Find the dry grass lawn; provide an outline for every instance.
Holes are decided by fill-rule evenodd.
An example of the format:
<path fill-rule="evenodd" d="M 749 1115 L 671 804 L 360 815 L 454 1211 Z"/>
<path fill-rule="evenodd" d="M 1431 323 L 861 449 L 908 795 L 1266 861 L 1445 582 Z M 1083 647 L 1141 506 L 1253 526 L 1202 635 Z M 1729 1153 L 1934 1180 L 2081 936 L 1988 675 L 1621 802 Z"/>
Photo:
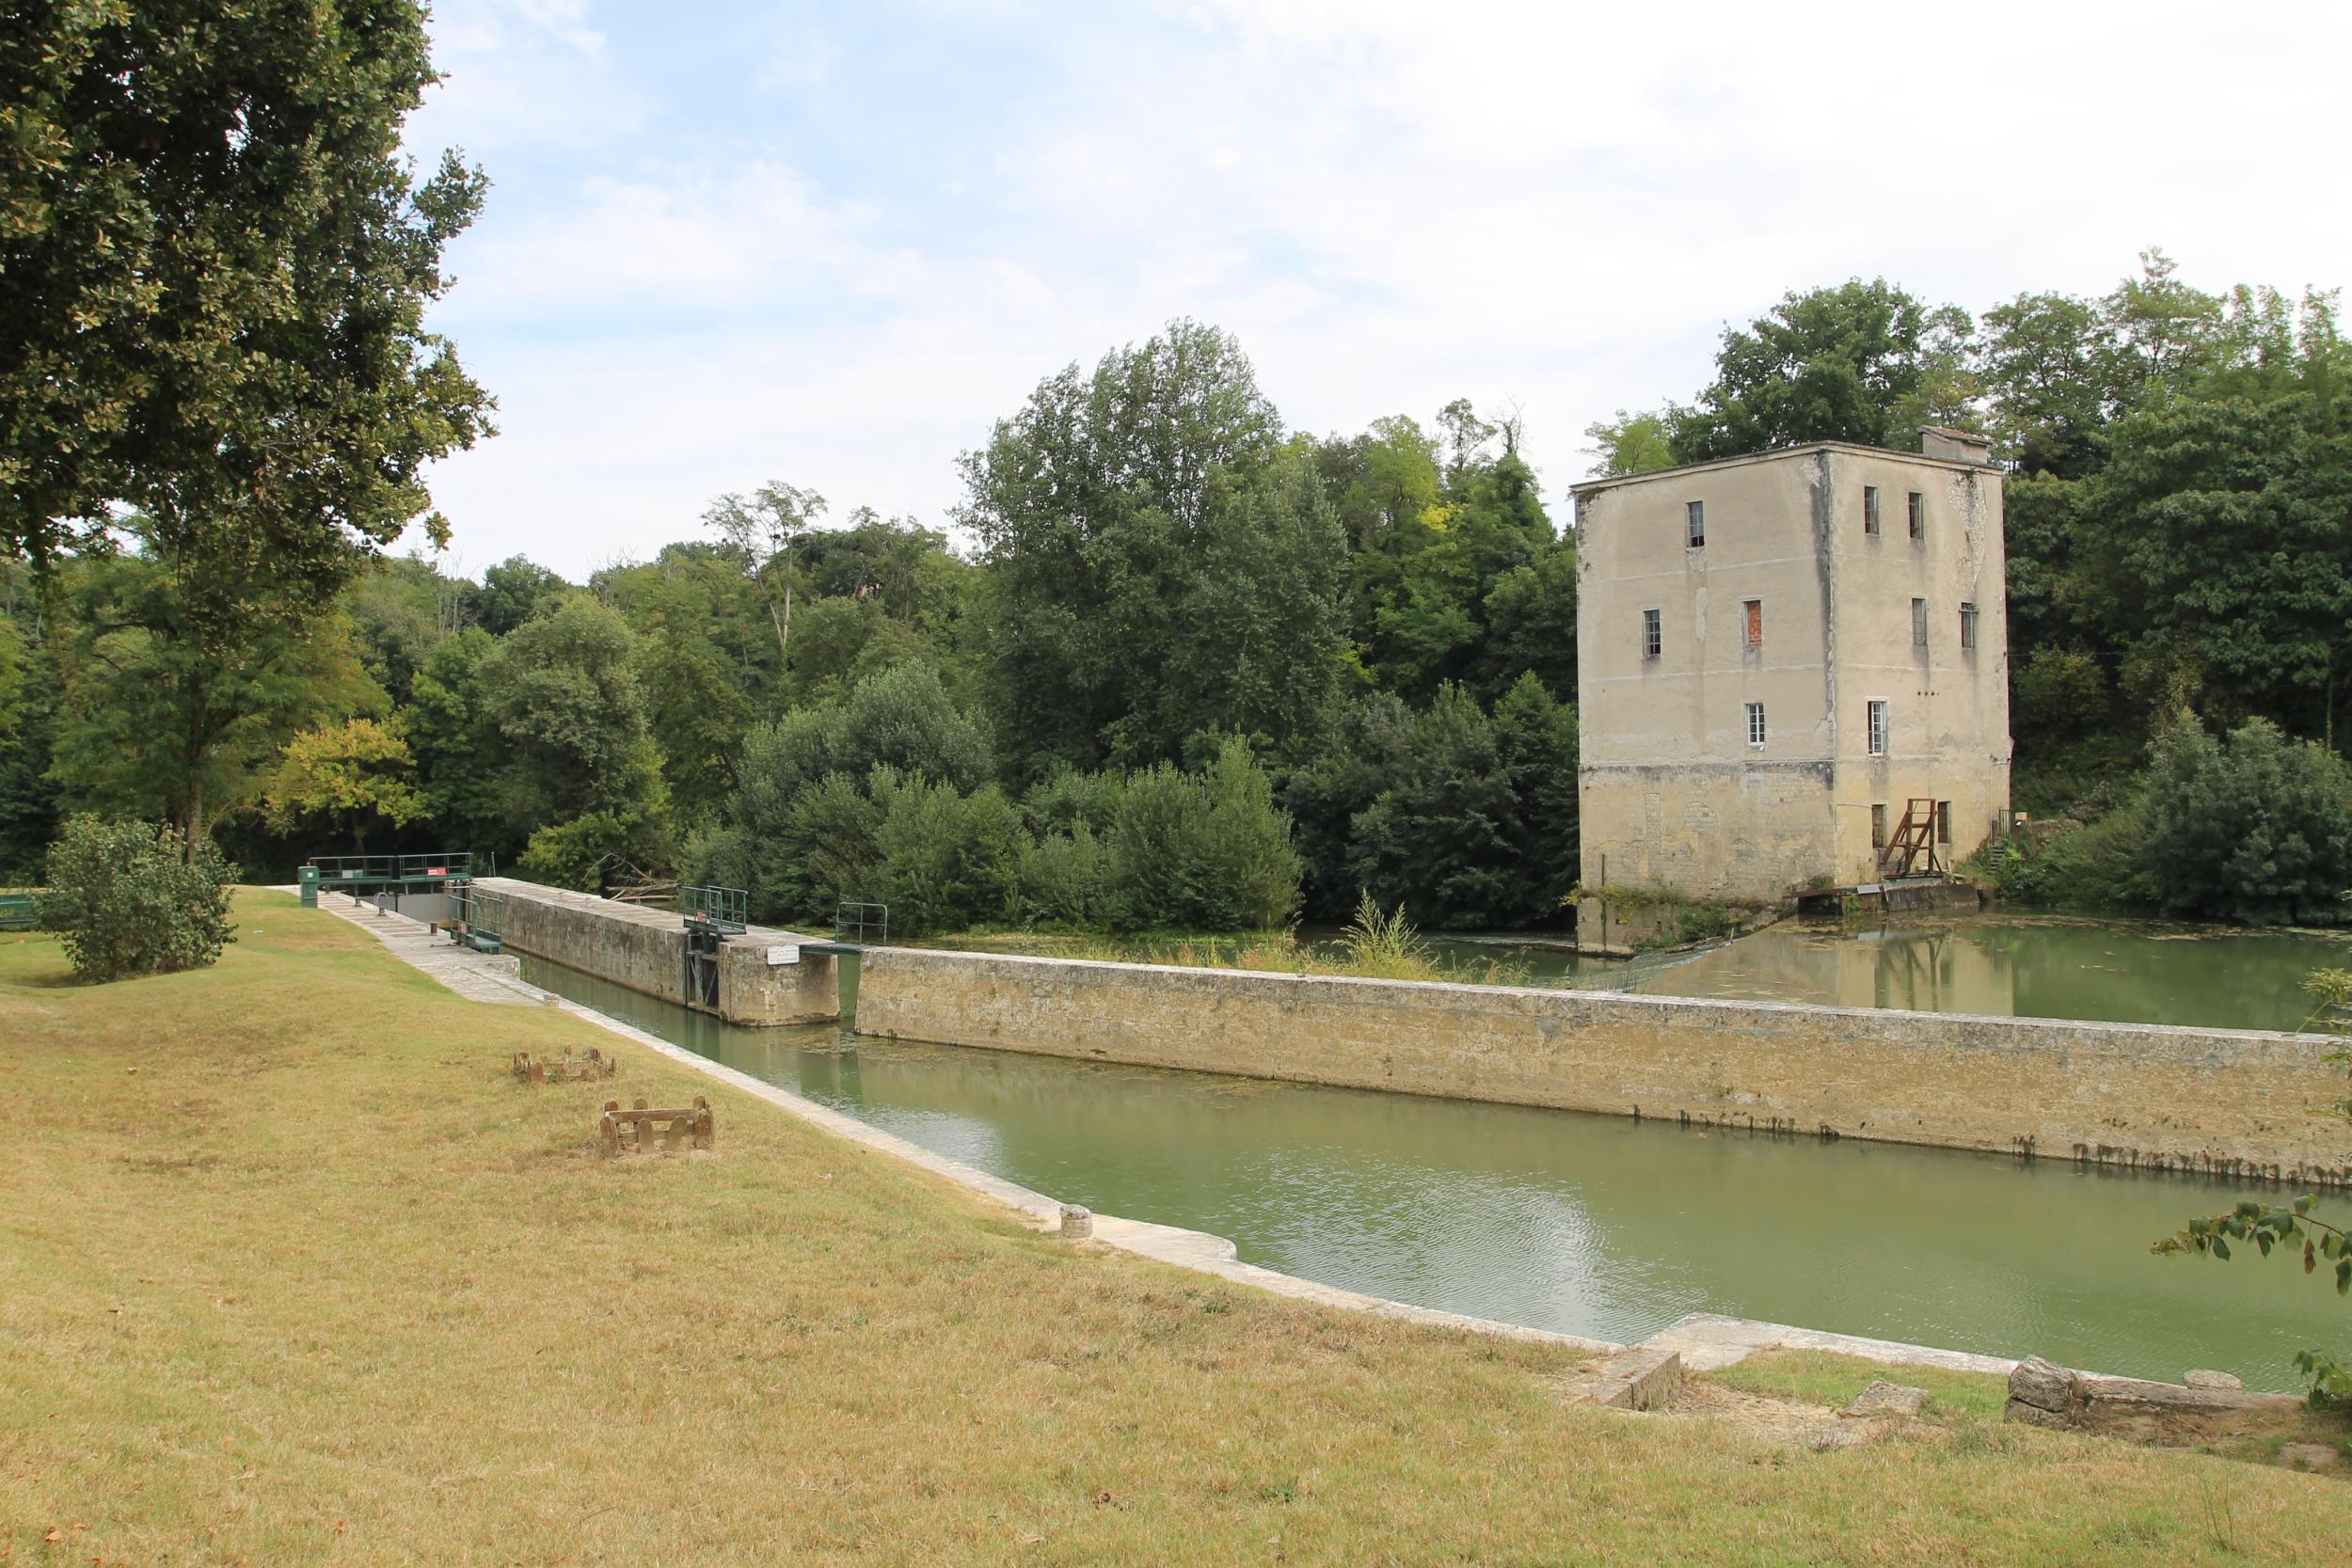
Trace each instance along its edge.
<path fill-rule="evenodd" d="M 941 1183 L 721 1090 L 716 1157 L 607 1164 L 590 1154 L 592 1111 L 608 1094 L 674 1102 L 708 1081 L 556 1013 L 461 1002 L 329 915 L 248 893 L 242 939 L 213 971 L 95 988 L 72 986 L 51 941 L 0 940 L 0 1563 L 1331 1563 L 1336 1564 L 2344 1563 L 2352 1502 L 2332 1481 L 1971 1421 L 1849 1451 L 1792 1450 L 1706 1420 L 1613 1416 L 1563 1400 L 1564 1354 L 1344 1316 L 1038 1237 Z M 508 1054 L 595 1045 L 621 1054 L 618 1085 L 519 1085 Z"/>

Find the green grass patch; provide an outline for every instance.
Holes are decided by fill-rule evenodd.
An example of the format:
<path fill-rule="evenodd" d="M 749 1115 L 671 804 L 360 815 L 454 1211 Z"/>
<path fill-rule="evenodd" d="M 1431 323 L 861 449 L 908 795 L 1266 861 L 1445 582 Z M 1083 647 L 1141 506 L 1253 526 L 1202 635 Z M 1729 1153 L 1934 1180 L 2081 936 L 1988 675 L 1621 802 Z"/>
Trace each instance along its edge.
<path fill-rule="evenodd" d="M 1930 1397 L 1922 1414 L 1940 1419 L 1956 1416 L 2000 1420 L 2006 1401 L 2007 1380 L 1997 1376 L 1915 1366 L 1894 1366 L 1825 1352 L 1784 1349 L 1763 1352 L 1708 1375 L 1725 1386 L 1762 1395 L 1833 1407 L 1846 1406 L 1873 1381 L 1883 1380 L 1924 1389 Z"/>
<path fill-rule="evenodd" d="M 1814 1454 L 1691 1418 L 1623 1417 L 1564 1397 L 1578 1354 L 1334 1311 L 1040 1236 L 970 1196 L 552 1009 L 477 1005 L 445 991 L 336 916 L 250 892 L 238 898 L 239 939 L 213 969 L 96 987 L 72 984 L 54 942 L 0 938 L 0 1562 L 57 1564 L 980 1563 L 1606 1564 L 2317 1564 L 2342 1561 L 2344 1491 L 2336 1482 L 2018 1429 Z M 603 1099 L 675 1103 L 705 1092 L 719 1113 L 715 1156 L 609 1162 L 592 1151 Z M 618 1055 L 616 1081 L 530 1086 L 512 1078 L 509 1057 L 594 1045 Z M 2200 1487 L 2234 1500 L 2226 1538 L 2197 1509 Z"/>

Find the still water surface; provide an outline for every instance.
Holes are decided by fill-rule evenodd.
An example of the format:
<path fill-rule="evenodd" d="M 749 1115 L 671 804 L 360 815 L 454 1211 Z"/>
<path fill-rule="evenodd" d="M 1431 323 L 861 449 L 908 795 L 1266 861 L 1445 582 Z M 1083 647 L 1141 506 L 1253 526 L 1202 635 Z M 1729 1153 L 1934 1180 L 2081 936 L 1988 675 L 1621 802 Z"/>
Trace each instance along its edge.
<path fill-rule="evenodd" d="M 1785 921 L 1750 936 L 1700 952 L 1619 960 L 1581 958 L 1556 945 L 1502 940 L 1433 939 L 1435 955 L 1466 978 L 1478 978 L 1499 961 L 1524 974 L 1523 983 L 1687 996 L 2006 1016 L 2287 1030 L 2301 1027 L 2310 1011 L 2301 982 L 2313 968 L 2352 966 L 2352 940 L 2341 934 L 2249 931 L 2167 923 L 1996 911 L 1964 916 L 1912 916 L 1888 924 Z"/>
<path fill-rule="evenodd" d="M 2344 1341 L 2346 1314 L 2333 1291 L 2280 1260 L 2156 1259 L 2146 1247 L 2194 1213 L 2222 1208 L 2249 1190 L 2188 1178 L 2134 1176 L 1927 1149 L 1701 1132 L 1616 1118 L 866 1039 L 846 1048 L 836 1029 L 739 1029 L 527 956 L 525 978 L 962 1162 L 1094 1210 L 1229 1236 L 1248 1262 L 1406 1302 L 1618 1341 L 1635 1340 L 1695 1310 L 2172 1379 L 2195 1366 L 2234 1371 L 2255 1387 L 2291 1388 L 2296 1351 Z"/>

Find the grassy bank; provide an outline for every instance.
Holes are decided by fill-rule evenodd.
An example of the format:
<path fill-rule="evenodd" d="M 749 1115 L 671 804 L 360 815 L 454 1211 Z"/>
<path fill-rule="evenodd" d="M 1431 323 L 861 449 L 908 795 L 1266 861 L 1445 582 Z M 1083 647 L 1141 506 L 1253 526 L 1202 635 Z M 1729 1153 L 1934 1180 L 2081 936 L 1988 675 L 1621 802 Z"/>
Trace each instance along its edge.
<path fill-rule="evenodd" d="M 0 1161 L 0 1562 L 1279 1563 L 2315 1563 L 2340 1561 L 2346 1492 L 2327 1481 L 1970 1421 L 1855 1449 L 1816 1452 L 1713 1420 L 1620 1417 L 1565 1402 L 1570 1355 L 1341 1315 L 1040 1238 L 935 1180 L 833 1141 L 763 1104 L 721 1093 L 716 1157 L 607 1164 L 590 1154 L 592 1111 L 607 1096 L 676 1102 L 709 1082 L 551 1011 L 471 1005 L 446 993 L 332 916 L 248 894 L 240 941 L 215 970 L 93 989 L 74 987 L 47 939 L 0 937 L 0 1085 L 12 1123 Z M 618 1051 L 618 1083 L 523 1087 L 505 1071 L 511 1052 Z M 2214 1496 L 2236 1499 L 2227 1533 L 2214 1527 Z"/>
<path fill-rule="evenodd" d="M 965 951 L 1089 960 L 1357 977 L 1486 984 L 1523 984 L 1528 978 L 1525 969 L 1500 958 L 1448 962 L 1409 932 L 1391 941 L 1347 943 L 1343 933 L 1327 943 L 1309 945 L 1293 931 L 1280 929 L 1233 934 L 1170 932 L 1126 936 L 982 928 L 918 942 L 915 945 Z"/>

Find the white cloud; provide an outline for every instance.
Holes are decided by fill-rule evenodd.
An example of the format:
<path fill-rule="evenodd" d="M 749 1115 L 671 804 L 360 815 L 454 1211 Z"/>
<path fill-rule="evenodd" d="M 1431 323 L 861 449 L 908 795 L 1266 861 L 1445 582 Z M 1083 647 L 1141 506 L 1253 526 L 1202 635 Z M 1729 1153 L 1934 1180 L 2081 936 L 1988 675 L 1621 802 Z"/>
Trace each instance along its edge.
<path fill-rule="evenodd" d="M 477 560 L 525 548 L 568 569 L 689 531 L 708 496 L 774 477 L 938 522 L 957 497 L 952 461 L 1043 375 L 1185 313 L 1235 329 L 1291 421 L 1320 432 L 1469 397 L 1522 405 L 1534 457 L 1555 494 L 1579 474 L 1584 423 L 1696 389 L 1722 323 L 1747 318 L 1788 289 L 1873 274 L 1979 309 L 2026 288 L 2104 289 L 2152 242 L 2170 247 L 2197 282 L 2338 283 L 2352 247 L 2327 95 L 2281 79 L 2282 60 L 2336 58 L 2352 37 L 2346 10 L 2312 6 L 2271 33 L 2201 7 L 1909 8 L 1867 5 L 1615 8 L 1384 0 L 1196 0 L 1134 12 L 938 2 L 918 10 L 756 20 L 665 77 L 623 39 L 622 12 L 564 4 L 446 7 L 437 23 L 454 82 L 426 129 L 471 134 L 499 183 L 481 230 L 453 257 L 462 286 L 444 317 L 502 404 L 501 439 L 443 467 L 437 489 Z M 824 99 L 816 121 L 780 119 L 775 100 Z M 927 64 L 915 45 L 935 35 L 970 42 Z M 739 37 L 769 40 L 722 70 Z"/>

